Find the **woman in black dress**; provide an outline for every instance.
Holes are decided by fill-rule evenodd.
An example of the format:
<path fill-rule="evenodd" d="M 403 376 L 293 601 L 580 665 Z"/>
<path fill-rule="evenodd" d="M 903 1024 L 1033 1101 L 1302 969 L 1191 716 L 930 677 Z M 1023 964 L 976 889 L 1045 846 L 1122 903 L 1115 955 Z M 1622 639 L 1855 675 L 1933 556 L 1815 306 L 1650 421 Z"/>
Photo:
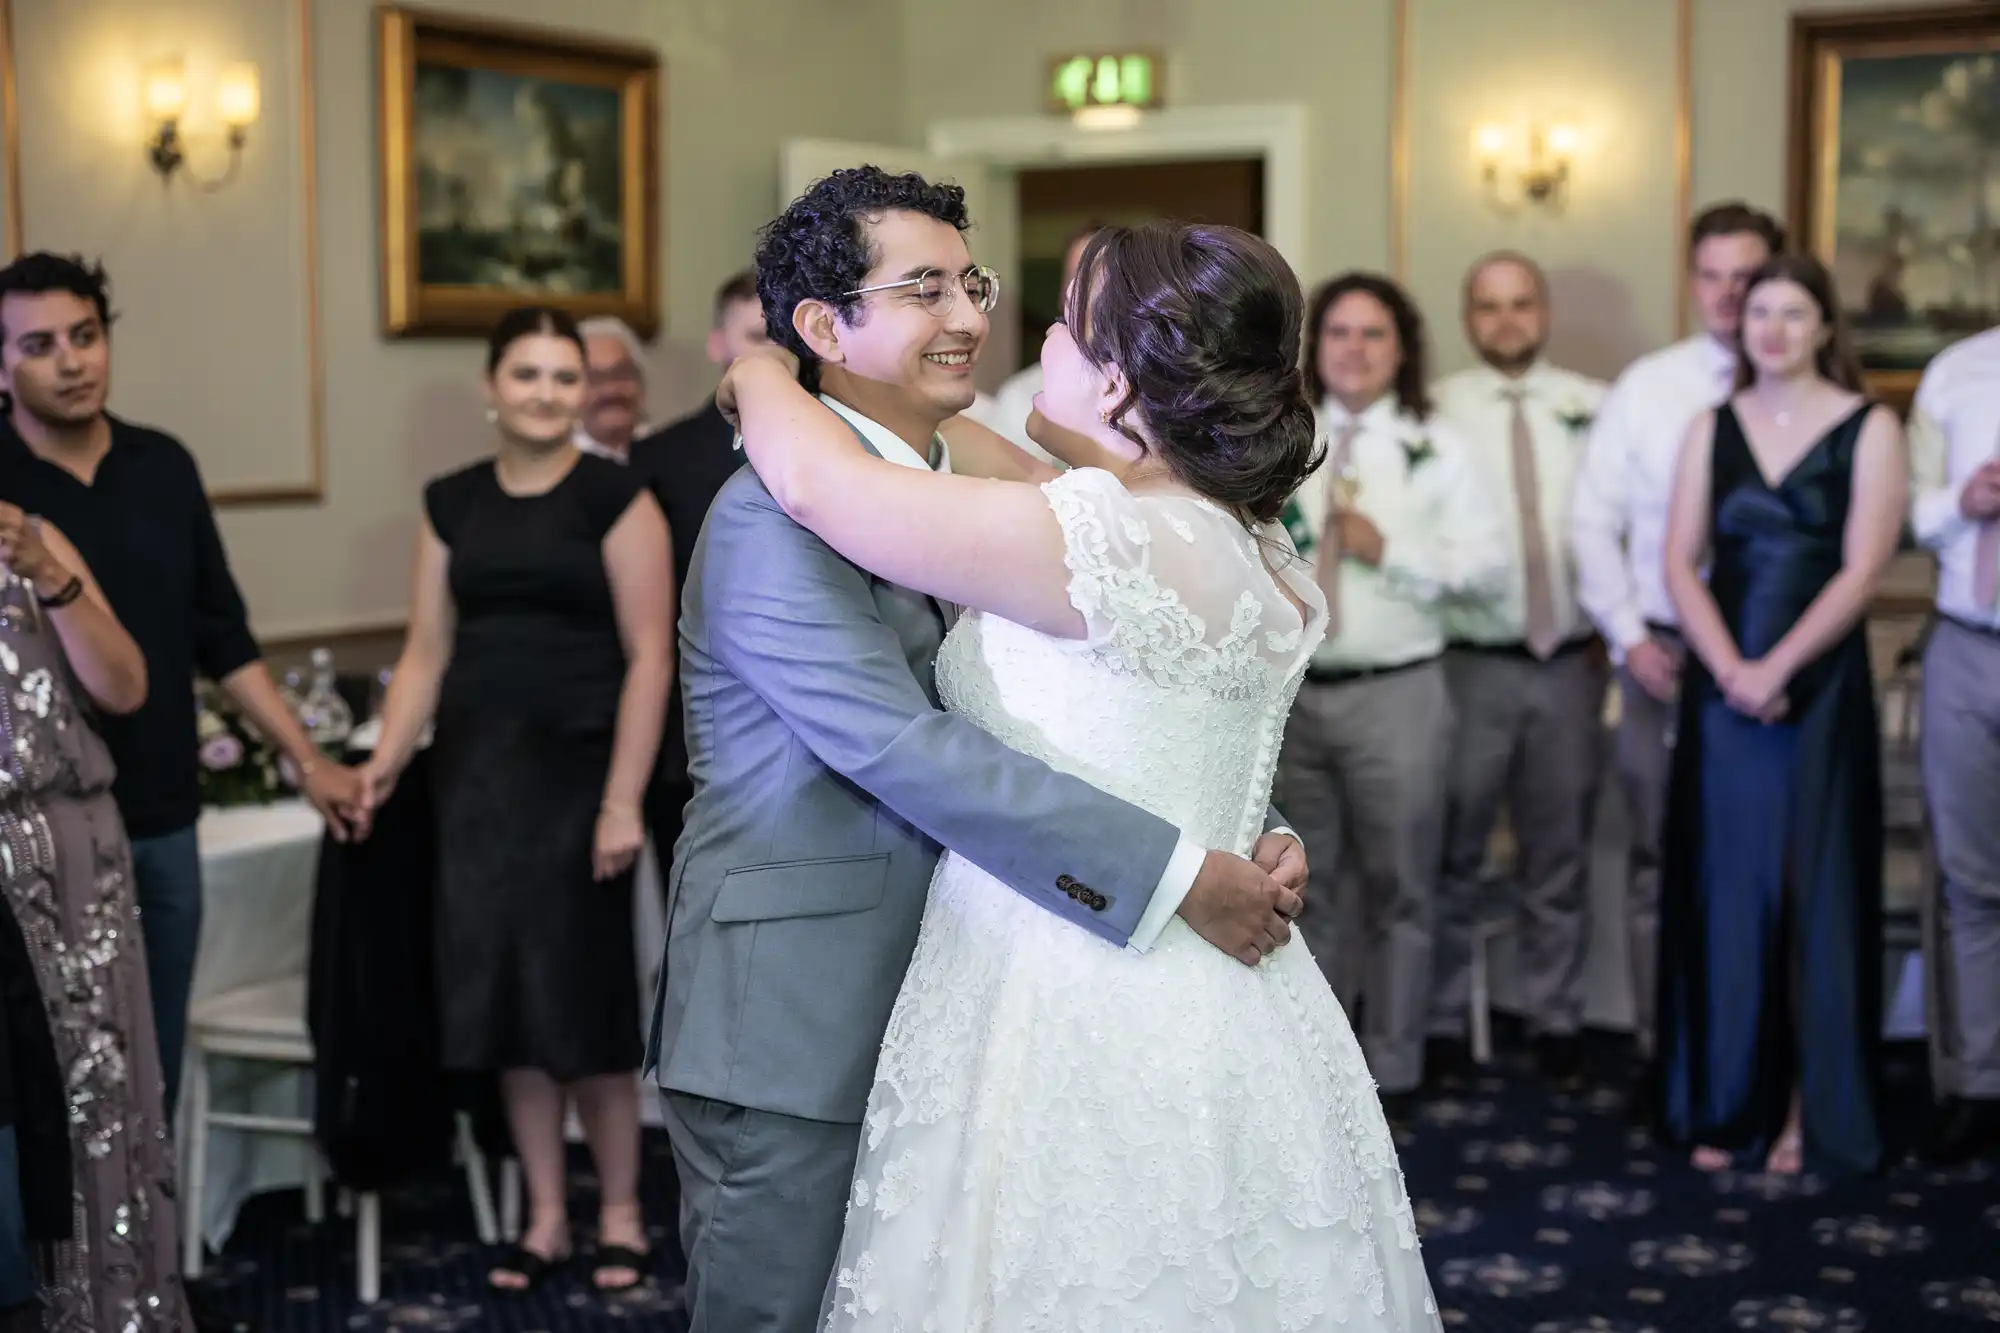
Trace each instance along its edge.
<path fill-rule="evenodd" d="M 496 1288 L 523 1290 L 570 1256 L 562 1130 L 567 1100 L 574 1098 L 603 1185 L 595 1283 L 619 1291 L 642 1281 L 647 1246 L 637 1206 L 639 1003 L 632 919 L 634 865 L 643 841 L 640 805 L 653 766 L 672 677 L 673 580 L 667 525 L 652 495 L 620 464 L 578 452 L 570 437 L 584 394 L 584 351 L 574 321 L 557 311 L 527 307 L 505 316 L 489 341 L 486 384 L 497 455 L 432 481 L 426 489 L 408 638 L 384 704 L 382 738 L 364 775 L 377 808 L 434 716 L 440 895 L 438 953 L 445 1063 L 456 1070 L 497 1070 L 531 1202 L 530 1223 L 517 1249 L 490 1274 Z"/>
<path fill-rule="evenodd" d="M 1882 1010 L 1881 896 L 1883 843 L 1879 738 L 1863 613 L 1898 542 L 1907 483 L 1901 435 L 1894 414 L 1860 396 L 1861 376 L 1846 350 L 1829 273 L 1810 256 L 1775 256 L 1749 280 L 1741 325 L 1737 390 L 1728 403 L 1696 420 L 1680 460 L 1667 537 L 1666 577 L 1694 656 L 1684 683 L 1666 830 L 1662 911 L 1659 1050 L 1664 1128 L 1706 1170 L 1744 1163 L 1774 1172 L 1867 1173 L 1880 1163 L 1875 1078 Z"/>

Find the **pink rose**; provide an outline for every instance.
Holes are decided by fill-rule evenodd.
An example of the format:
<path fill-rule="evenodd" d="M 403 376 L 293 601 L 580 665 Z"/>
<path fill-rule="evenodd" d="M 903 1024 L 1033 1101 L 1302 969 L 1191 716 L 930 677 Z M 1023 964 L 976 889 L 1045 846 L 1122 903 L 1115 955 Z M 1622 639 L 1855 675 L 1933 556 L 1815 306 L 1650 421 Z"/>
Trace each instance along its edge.
<path fill-rule="evenodd" d="M 241 762 L 244 753 L 242 744 L 235 736 L 226 734 L 210 739 L 201 746 L 198 753 L 200 763 L 210 771 L 219 771 L 231 768 Z"/>

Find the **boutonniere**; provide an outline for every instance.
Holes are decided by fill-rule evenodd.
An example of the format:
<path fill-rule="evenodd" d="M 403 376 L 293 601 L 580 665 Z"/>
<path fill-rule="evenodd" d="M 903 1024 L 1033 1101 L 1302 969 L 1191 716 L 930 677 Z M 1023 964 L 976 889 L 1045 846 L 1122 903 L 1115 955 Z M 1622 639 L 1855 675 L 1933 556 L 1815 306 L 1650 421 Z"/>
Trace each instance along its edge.
<path fill-rule="evenodd" d="M 1281 521 L 1298 553 L 1302 555 L 1308 554 L 1316 544 L 1317 536 L 1306 516 L 1300 501 L 1295 495 L 1287 504 L 1282 512 Z"/>
<path fill-rule="evenodd" d="M 1588 430 L 1594 421 L 1594 412 L 1580 401 L 1572 401 L 1558 410 L 1557 417 L 1572 435 L 1578 435 Z"/>
<path fill-rule="evenodd" d="M 1405 457 L 1407 472 L 1412 474 L 1422 465 L 1435 457 L 1435 449 L 1428 435 L 1419 435 L 1401 441 L 1401 447 Z"/>

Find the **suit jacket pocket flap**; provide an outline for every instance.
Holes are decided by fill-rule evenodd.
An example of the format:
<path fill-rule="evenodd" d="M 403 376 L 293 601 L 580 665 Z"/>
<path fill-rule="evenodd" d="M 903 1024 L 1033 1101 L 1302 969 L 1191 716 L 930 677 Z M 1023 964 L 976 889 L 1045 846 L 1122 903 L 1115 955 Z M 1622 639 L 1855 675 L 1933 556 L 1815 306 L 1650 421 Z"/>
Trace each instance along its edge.
<path fill-rule="evenodd" d="M 868 910 L 880 904 L 884 895 L 890 857 L 885 854 L 809 860 L 737 869 L 726 874 L 710 916 L 718 924 L 838 914 Z"/>

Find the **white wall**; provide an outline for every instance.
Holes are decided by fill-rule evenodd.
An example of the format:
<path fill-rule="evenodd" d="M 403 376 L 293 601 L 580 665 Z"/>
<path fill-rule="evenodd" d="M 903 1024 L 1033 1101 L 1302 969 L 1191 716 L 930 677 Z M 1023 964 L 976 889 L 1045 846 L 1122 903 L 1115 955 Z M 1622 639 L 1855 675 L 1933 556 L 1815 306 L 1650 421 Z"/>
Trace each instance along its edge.
<path fill-rule="evenodd" d="M 308 305 L 296 0 L 14 0 L 26 245 L 83 252 L 106 260 L 124 316 L 117 328 L 114 409 L 183 435 L 217 488 L 296 481 L 308 475 L 310 364 L 305 354 Z M 269 637 L 396 621 L 406 606 L 406 570 L 422 480 L 484 450 L 477 389 L 478 349 L 472 342 L 387 342 L 380 336 L 373 7 L 368 0 L 311 0 L 317 120 L 320 323 L 325 379 L 326 490 L 320 504 L 225 508 L 223 530 L 259 630 Z M 715 284 L 748 261 L 754 230 L 776 210 L 777 144 L 805 133 L 883 139 L 899 128 L 900 10 L 890 0 L 430 0 L 428 8 L 551 26 L 659 48 L 663 58 L 664 334 L 651 359 L 656 415 L 694 407 L 713 383 L 700 352 Z M 245 58 L 259 65 L 265 104 L 238 180 L 212 196 L 161 184 L 145 160 L 136 85 L 143 62 L 177 50 L 186 53 L 197 104 L 216 65 Z M 208 167 L 204 126 L 191 114 L 197 166 Z"/>

